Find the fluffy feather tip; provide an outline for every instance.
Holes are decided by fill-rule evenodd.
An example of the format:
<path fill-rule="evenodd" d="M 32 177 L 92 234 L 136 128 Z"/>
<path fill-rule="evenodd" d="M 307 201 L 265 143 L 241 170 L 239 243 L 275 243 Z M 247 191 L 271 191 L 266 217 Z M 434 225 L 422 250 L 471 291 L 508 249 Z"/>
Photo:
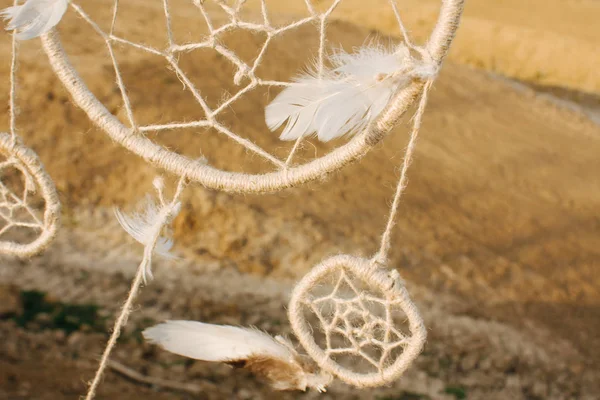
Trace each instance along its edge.
<path fill-rule="evenodd" d="M 332 67 L 319 74 L 312 70 L 296 78 L 291 86 L 286 87 L 266 108 L 265 113 L 266 122 L 270 130 L 274 131 L 283 126 L 280 140 L 295 140 L 301 137 L 316 134 L 319 140 L 325 142 L 348 134 L 352 135 L 362 131 L 377 118 L 388 104 L 393 94 L 410 83 L 412 79 L 429 73 L 427 63 L 419 62 L 412 58 L 408 49 L 402 45 L 393 50 L 380 45 L 372 44 L 359 49 L 352 54 L 339 50 L 328 57 Z"/>
<path fill-rule="evenodd" d="M 20 40 L 28 40 L 45 34 L 58 24 L 66 12 L 68 5 L 68 0 L 27 0 L 25 4 L 9 7 L 0 11 L 0 15 L 5 20 L 10 20 L 6 27 L 6 30 L 17 30 L 16 38 Z"/>

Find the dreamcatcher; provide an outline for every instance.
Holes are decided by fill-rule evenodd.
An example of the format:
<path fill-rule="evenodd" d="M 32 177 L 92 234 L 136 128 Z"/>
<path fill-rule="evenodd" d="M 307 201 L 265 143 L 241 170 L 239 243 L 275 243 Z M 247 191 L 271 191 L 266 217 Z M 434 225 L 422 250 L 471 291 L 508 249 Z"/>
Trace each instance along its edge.
<path fill-rule="evenodd" d="M 464 0 L 442 0 L 438 22 L 425 46 L 416 46 L 409 38 L 395 0 L 388 3 L 397 20 L 404 43 L 388 47 L 372 42 L 350 52 L 329 49 L 327 42 L 327 23 L 344 0 L 323 1 L 301 0 L 306 16 L 280 23 L 268 12 L 273 5 L 267 0 L 189 0 L 204 30 L 192 40 L 180 40 L 174 26 L 174 0 L 161 0 L 167 41 L 162 46 L 139 42 L 119 34 L 118 25 L 123 2 L 114 0 L 106 23 L 100 23 L 80 1 L 54 0 L 28 0 L 24 5 L 12 7 L 3 12 L 18 39 L 41 36 L 43 47 L 56 73 L 73 98 L 93 122 L 118 143 L 153 164 L 180 177 L 176 193 L 168 201 L 161 178 L 154 181 L 158 200 L 149 199 L 137 215 L 116 214 L 124 229 L 145 247 L 144 257 L 87 397 L 91 400 L 141 283 L 151 276 L 151 259 L 154 252 L 167 257 L 171 242 L 162 232 L 180 209 L 179 198 L 187 183 L 197 183 L 212 189 L 245 193 L 273 192 L 316 180 L 360 158 L 384 138 L 413 104 L 417 103 L 412 129 L 389 217 L 378 252 L 370 259 L 342 255 L 327 259 L 311 270 L 294 288 L 289 306 L 289 317 L 294 333 L 308 355 L 301 355 L 287 339 L 273 338 L 259 331 L 229 326 L 219 326 L 188 321 L 172 321 L 147 329 L 144 337 L 175 353 L 205 361 L 218 361 L 246 367 L 268 379 L 275 389 L 324 389 L 334 377 L 357 387 L 381 386 L 396 380 L 419 354 L 426 338 L 424 324 L 397 271 L 387 267 L 390 238 L 430 89 L 453 38 L 460 19 Z M 145 123 L 138 118 L 116 51 L 119 46 L 161 58 L 199 107 L 193 118 L 159 123 Z M 70 61 L 55 28 L 69 7 L 107 48 L 125 113 L 117 117 L 90 91 Z M 173 150 L 156 140 L 162 134 L 193 129 L 222 137 L 264 160 L 270 169 L 262 171 L 235 171 L 223 169 L 210 154 L 187 155 Z M 316 61 L 302 73 L 287 81 L 264 75 L 261 67 L 269 57 L 269 49 L 280 35 L 314 26 L 318 40 Z M 264 110 L 266 129 L 264 136 L 280 135 L 280 144 L 290 143 L 285 155 L 269 152 L 243 132 L 234 132 L 224 117 L 228 110 L 254 92 L 268 90 L 276 94 Z M 181 60 L 182 56 L 196 51 L 213 52 L 230 64 L 235 91 L 211 104 Z M 33 179 L 42 187 L 48 217 L 38 221 L 44 240 L 52 236 L 57 214 L 55 194 L 36 158 L 19 157 L 17 142 L 14 134 L 0 142 L 14 166 L 23 172 L 26 181 Z M 226 45 L 226 35 L 240 31 L 260 37 L 259 52 L 252 57 L 242 57 Z M 327 154 L 297 161 L 304 141 L 337 143 Z"/>

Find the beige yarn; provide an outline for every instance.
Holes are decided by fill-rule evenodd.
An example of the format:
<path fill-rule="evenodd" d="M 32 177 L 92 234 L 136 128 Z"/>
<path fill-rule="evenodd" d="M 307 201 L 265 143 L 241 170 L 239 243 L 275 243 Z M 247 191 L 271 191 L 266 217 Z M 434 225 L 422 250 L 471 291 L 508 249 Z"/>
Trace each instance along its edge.
<path fill-rule="evenodd" d="M 144 280 L 146 268 L 151 268 L 153 252 L 159 240 L 158 230 L 157 233 L 150 242 L 145 245 L 144 254 L 131 285 L 130 291 L 118 316 L 115 322 L 112 333 L 105 348 L 95 375 L 88 389 L 85 399 L 90 400 L 94 399 L 97 389 L 100 384 L 103 375 L 110 362 L 110 356 L 123 327 L 126 325 L 128 318 L 132 311 L 134 302 Z M 178 205 L 186 184 L 185 178 L 180 178 L 175 192 L 171 200 L 167 203 L 161 184 L 156 187 L 157 193 L 161 206 L 165 207 L 173 213 L 175 209 L 179 210 Z M 159 221 L 161 229 L 166 226 L 177 215 L 170 215 L 166 214 L 164 220 Z"/>
<path fill-rule="evenodd" d="M 320 178 L 363 156 L 389 132 L 422 91 L 424 83 L 416 81 L 396 95 L 376 122 L 342 146 L 322 157 L 302 165 L 292 166 L 291 162 L 300 141 L 293 147 L 286 160 L 280 160 L 255 144 L 235 133 L 218 121 L 219 114 L 246 93 L 259 86 L 286 86 L 288 82 L 264 81 L 258 78 L 255 73 L 271 40 L 280 34 L 310 23 L 318 23 L 320 32 L 319 65 L 323 69 L 326 34 L 326 23 L 335 9 L 343 0 L 337 0 L 323 13 L 317 13 L 310 0 L 305 1 L 310 16 L 281 27 L 273 26 L 269 20 L 265 1 L 261 0 L 263 23 L 259 24 L 245 21 L 240 17 L 240 11 L 246 1 L 237 1 L 235 7 L 222 0 L 214 0 L 229 16 L 230 22 L 219 28 L 213 27 L 204 1 L 197 0 L 193 1 L 208 25 L 210 34 L 200 43 L 175 44 L 171 30 L 170 4 L 168 0 L 163 0 L 170 46 L 165 49 L 159 49 L 124 39 L 113 34 L 119 2 L 115 0 L 113 22 L 108 32 L 103 31 L 75 1 L 70 3 L 73 9 L 104 39 L 109 50 L 129 121 L 130 127 L 123 125 L 89 90 L 69 61 L 55 30 L 42 38 L 44 48 L 55 71 L 76 102 L 98 126 L 114 140 L 151 163 L 210 188 L 236 192 L 271 192 L 294 186 Z M 205 112 L 206 116 L 204 120 L 147 126 L 137 126 L 112 47 L 116 43 L 130 46 L 164 58 L 177 74 Z M 258 175 L 224 171 L 181 155 L 158 145 L 142 134 L 146 132 L 157 132 L 188 127 L 211 127 L 274 164 L 275 171 Z M 213 49 L 231 62 L 238 70 L 233 80 L 239 83 L 243 76 L 251 81 L 231 98 L 214 109 L 210 108 L 192 82 L 180 68 L 176 56 L 181 52 L 202 48 Z M 439 19 L 428 43 L 422 51 L 430 61 L 439 65 L 446 54 L 453 38 L 461 15 L 464 0 L 443 0 L 441 6 Z M 268 38 L 253 65 L 247 65 L 232 52 L 219 44 L 219 35 L 237 29 L 265 33 Z M 398 19 L 401 31 L 407 35 L 399 15 L 395 0 L 390 0 L 390 5 Z"/>

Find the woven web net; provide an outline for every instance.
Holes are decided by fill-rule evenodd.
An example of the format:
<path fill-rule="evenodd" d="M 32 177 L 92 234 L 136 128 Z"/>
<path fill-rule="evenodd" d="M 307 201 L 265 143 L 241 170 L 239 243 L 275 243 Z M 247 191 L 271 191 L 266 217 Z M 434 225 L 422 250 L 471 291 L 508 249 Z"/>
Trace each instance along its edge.
<path fill-rule="evenodd" d="M 394 305 L 399 301 L 388 298 L 358 285 L 357 280 L 348 270 L 340 269 L 336 277 L 331 278 L 336 280 L 330 293 L 316 294 L 304 300 L 304 304 L 315 314 L 324 329 L 324 342 L 326 346 L 326 353 L 335 359 L 337 355 L 345 355 L 349 367 L 367 363 L 367 369 L 377 371 L 382 369 L 394 359 L 393 354 L 396 350 L 401 351 L 402 347 L 408 344 L 407 335 L 394 326 Z"/>
<path fill-rule="evenodd" d="M 264 121 L 264 108 L 292 78 L 314 62 L 317 71 L 328 67 L 327 56 L 342 41 L 358 46 L 364 44 L 368 34 L 351 33 L 352 38 L 333 27 L 336 14 L 344 5 L 344 1 L 290 0 L 285 2 L 261 0 L 166 0 L 136 4 L 114 0 L 90 4 L 74 1 L 70 3 L 76 13 L 69 13 L 60 28 L 62 41 L 78 72 L 89 82 L 98 74 L 117 84 L 109 90 L 94 84 L 89 88 L 122 123 L 171 151 L 196 159 L 206 157 L 210 165 L 224 170 L 256 174 L 284 170 L 322 156 L 347 140 L 341 139 L 325 145 L 312 138 L 283 143 L 278 139 L 279 133 L 269 131 Z M 87 57 L 110 62 L 101 70 L 88 71 L 77 67 L 77 60 Z M 390 0 L 388 5 L 398 18 L 399 32 L 406 33 L 395 0 Z"/>
<path fill-rule="evenodd" d="M 44 230 L 43 215 L 40 210 L 43 210 L 43 200 L 39 196 L 35 196 L 36 184 L 34 179 L 25 165 L 17 159 L 6 153 L 2 153 L 2 161 L 0 161 L 0 238 L 4 239 L 9 238 L 19 238 L 24 239 L 28 236 L 36 235 Z"/>

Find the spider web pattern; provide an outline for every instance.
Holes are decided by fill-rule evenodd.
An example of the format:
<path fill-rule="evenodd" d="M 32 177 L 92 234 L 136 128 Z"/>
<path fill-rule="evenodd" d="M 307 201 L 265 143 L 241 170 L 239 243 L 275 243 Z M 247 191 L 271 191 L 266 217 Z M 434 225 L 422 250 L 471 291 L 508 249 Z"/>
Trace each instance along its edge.
<path fill-rule="evenodd" d="M 18 228 L 26 228 L 38 233 L 44 230 L 43 216 L 36 208 L 29 205 L 30 200 L 35 191 L 36 186 L 33 178 L 27 171 L 25 166 L 14 157 L 10 157 L 0 163 L 0 177 L 11 176 L 8 180 L 13 181 L 17 179 L 21 180 L 22 185 L 10 185 L 5 178 L 0 181 L 0 240 L 8 234 L 11 229 Z M 16 191 L 12 186 L 23 186 Z M 18 179 L 15 175 L 15 173 L 21 176 Z"/>
<path fill-rule="evenodd" d="M 346 367 L 357 373 L 366 373 L 360 369 L 365 367 L 355 362 L 356 357 L 365 360 L 370 367 L 371 372 L 382 373 L 404 350 L 411 342 L 412 337 L 402 332 L 399 326 L 398 313 L 401 309 L 402 300 L 372 287 L 366 287 L 360 278 L 344 268 L 338 268 L 337 277 L 329 276 L 337 281 L 330 292 L 318 295 L 313 291 L 300 300 L 304 307 L 315 315 L 320 323 L 324 337 L 321 347 L 327 356 L 337 362 L 340 356 L 352 356 L 351 367 Z"/>
<path fill-rule="evenodd" d="M 295 155 L 304 137 L 297 139 L 285 159 L 277 157 L 250 140 L 239 135 L 219 121 L 220 114 L 250 92 L 260 87 L 285 87 L 292 84 L 288 82 L 262 79 L 256 73 L 264 58 L 269 46 L 276 37 L 305 25 L 314 24 L 318 25 L 319 43 L 318 56 L 316 62 L 319 73 L 324 70 L 326 62 L 327 20 L 344 0 L 335 0 L 323 11 L 318 10 L 317 3 L 323 3 L 317 0 L 303 0 L 308 16 L 284 25 L 276 25 L 270 21 L 266 0 L 260 0 L 260 13 L 261 23 L 243 19 L 242 12 L 247 0 L 212 0 L 213 5 L 217 6 L 226 16 L 227 22 L 217 27 L 208 5 L 209 0 L 189 0 L 194 6 L 205 23 L 209 32 L 197 42 L 178 44 L 173 35 L 170 0 L 162 0 L 168 44 L 166 48 L 158 48 L 126 39 L 117 35 L 115 29 L 119 13 L 119 0 L 113 0 L 112 21 L 108 30 L 103 30 L 77 2 L 73 1 L 70 4 L 77 14 L 99 34 L 105 42 L 110 56 L 129 125 L 135 131 L 140 133 L 159 132 L 189 128 L 211 128 L 230 139 L 274 165 L 275 170 L 285 170 L 292 166 Z M 140 125 L 135 118 L 131 102 L 115 54 L 114 48 L 116 44 L 129 46 L 164 59 L 196 101 L 206 116 L 202 119 L 183 122 L 172 122 L 164 124 Z M 178 60 L 180 54 L 200 49 L 211 49 L 229 61 L 236 70 L 232 80 L 240 88 L 235 94 L 211 108 L 201 92 L 181 67 Z M 247 63 L 223 44 L 221 39 L 225 34 L 238 30 L 266 35 L 266 38 L 253 62 Z M 396 17 L 405 42 L 409 47 L 414 48 L 404 26 L 395 0 L 388 0 Z"/>

